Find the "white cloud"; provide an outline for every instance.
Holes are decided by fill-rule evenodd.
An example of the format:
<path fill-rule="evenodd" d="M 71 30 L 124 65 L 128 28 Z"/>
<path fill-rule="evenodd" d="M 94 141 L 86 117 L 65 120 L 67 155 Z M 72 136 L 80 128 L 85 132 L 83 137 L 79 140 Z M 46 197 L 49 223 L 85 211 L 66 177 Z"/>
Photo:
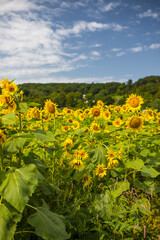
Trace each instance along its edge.
<path fill-rule="evenodd" d="M 120 51 L 122 49 L 120 48 L 112 48 L 111 51 L 116 52 Z"/>
<path fill-rule="evenodd" d="M 144 49 L 140 46 L 139 47 L 131 48 L 130 50 L 133 52 L 140 52 Z"/>
<path fill-rule="evenodd" d="M 119 56 L 117 57 L 125 55 L 125 51 L 123 51 L 116 54 L 116 56 Z"/>
<path fill-rule="evenodd" d="M 27 1 L 29 0 L 1 0 L 0 3 L 0 15 L 11 12 L 27 11 L 29 11 L 31 9 L 35 8 L 35 4 L 32 2 Z"/>
<path fill-rule="evenodd" d="M 103 6 L 104 7 L 100 9 L 105 12 L 113 10 L 115 8 L 121 4 L 118 2 L 111 2 Z"/>
<path fill-rule="evenodd" d="M 152 44 L 148 47 L 151 49 L 156 49 L 160 48 L 160 43 L 156 44 Z"/>
<path fill-rule="evenodd" d="M 140 18 L 151 17 L 155 19 L 158 18 L 158 13 L 151 12 L 153 11 L 150 9 L 146 10 L 148 11 L 138 14 L 138 15 Z"/>
<path fill-rule="evenodd" d="M 91 54 L 93 56 L 100 56 L 100 53 L 96 51 L 92 51 Z"/>

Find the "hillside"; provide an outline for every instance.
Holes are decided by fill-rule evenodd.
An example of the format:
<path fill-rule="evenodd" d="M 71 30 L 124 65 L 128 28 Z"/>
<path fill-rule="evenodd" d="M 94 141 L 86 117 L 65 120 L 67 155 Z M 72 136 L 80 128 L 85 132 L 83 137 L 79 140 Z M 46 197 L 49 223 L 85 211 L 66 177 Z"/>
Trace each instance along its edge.
<path fill-rule="evenodd" d="M 43 106 L 45 100 L 50 99 L 54 102 L 60 107 L 77 107 L 81 108 L 85 106 L 93 106 L 98 99 L 102 100 L 106 105 L 113 104 L 124 104 L 127 97 L 132 93 L 143 96 L 144 101 L 143 108 L 148 107 L 157 108 L 155 109 L 160 109 L 160 76 L 147 76 L 136 81 L 133 84 L 131 79 L 126 83 L 111 82 L 109 83 L 94 83 L 90 84 L 84 83 L 48 83 L 44 84 L 36 83 L 29 83 L 18 85 L 24 92 L 24 101 L 29 102 L 36 102 Z"/>

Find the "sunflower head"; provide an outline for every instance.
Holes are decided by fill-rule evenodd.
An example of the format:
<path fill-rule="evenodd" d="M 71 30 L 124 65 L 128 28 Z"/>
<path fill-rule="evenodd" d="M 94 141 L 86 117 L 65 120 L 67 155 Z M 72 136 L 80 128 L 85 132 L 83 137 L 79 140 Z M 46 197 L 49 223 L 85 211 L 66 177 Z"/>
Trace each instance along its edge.
<path fill-rule="evenodd" d="M 101 132 L 101 128 L 99 124 L 94 122 L 93 122 L 90 128 L 93 132 Z"/>
<path fill-rule="evenodd" d="M 122 125 L 123 123 L 123 122 L 120 118 L 116 118 L 113 122 L 113 125 L 116 127 L 118 127 Z"/>
<path fill-rule="evenodd" d="M 101 116 L 101 109 L 95 106 L 91 109 L 91 115 L 95 118 L 100 118 Z"/>
<path fill-rule="evenodd" d="M 7 79 L 1 78 L 4 79 L 0 81 L 1 87 L 3 92 L 3 89 L 7 89 L 6 88 L 9 83 L 9 81 L 7 77 L 5 78 Z"/>
<path fill-rule="evenodd" d="M 104 103 L 100 100 L 97 101 L 97 106 L 99 107 L 103 107 L 104 105 Z"/>
<path fill-rule="evenodd" d="M 57 108 L 56 110 L 57 105 L 52 102 L 51 100 L 47 100 L 45 103 L 45 107 L 44 108 L 46 112 L 52 114 L 56 114 Z"/>
<path fill-rule="evenodd" d="M 81 170 L 83 168 L 83 164 L 82 160 L 78 159 L 74 159 L 70 162 L 70 166 L 71 166 L 77 170 Z"/>
<path fill-rule="evenodd" d="M 62 126 L 62 131 L 66 132 L 70 130 L 70 126 L 66 125 L 64 126 Z"/>
<path fill-rule="evenodd" d="M 128 121 L 128 128 L 129 128 L 134 131 L 140 130 L 143 126 L 143 121 L 141 117 L 137 116 L 135 116 L 131 117 Z"/>
<path fill-rule="evenodd" d="M 73 123 L 72 128 L 76 130 L 77 129 L 80 127 L 80 123 L 77 121 L 73 121 Z"/>
<path fill-rule="evenodd" d="M 96 169 L 96 175 L 97 175 L 102 178 L 106 175 L 106 169 L 108 169 L 104 167 L 104 164 L 99 164 Z"/>
<path fill-rule="evenodd" d="M 141 108 L 141 104 L 143 104 L 143 98 L 140 96 L 136 96 L 135 94 L 131 94 L 127 100 L 126 99 L 126 103 L 129 109 L 133 111 L 138 110 Z"/>
<path fill-rule="evenodd" d="M 12 94 L 17 91 L 18 88 L 16 84 L 12 82 L 8 84 L 7 83 L 6 90 L 9 94 Z"/>
<path fill-rule="evenodd" d="M 73 140 L 70 138 L 68 138 L 64 141 L 63 146 L 64 144 L 64 148 L 70 147 L 71 149 L 73 146 Z"/>
<path fill-rule="evenodd" d="M 103 116 L 105 120 L 109 120 L 111 118 L 111 114 L 109 110 L 107 110 L 103 112 Z"/>

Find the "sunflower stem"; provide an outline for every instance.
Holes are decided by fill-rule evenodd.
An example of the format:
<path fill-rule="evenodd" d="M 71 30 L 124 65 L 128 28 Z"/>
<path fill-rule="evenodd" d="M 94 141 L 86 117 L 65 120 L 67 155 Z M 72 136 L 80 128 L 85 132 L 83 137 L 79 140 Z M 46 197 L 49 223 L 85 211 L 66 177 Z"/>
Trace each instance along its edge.
<path fill-rule="evenodd" d="M 3 171 L 4 170 L 3 157 L 3 149 L 1 144 L 0 147 L 0 171 Z"/>

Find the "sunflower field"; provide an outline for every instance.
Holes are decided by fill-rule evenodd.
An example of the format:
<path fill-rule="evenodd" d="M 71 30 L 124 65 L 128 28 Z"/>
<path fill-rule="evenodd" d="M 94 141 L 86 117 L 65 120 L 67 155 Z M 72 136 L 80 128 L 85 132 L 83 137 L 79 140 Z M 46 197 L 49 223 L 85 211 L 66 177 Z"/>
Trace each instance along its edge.
<path fill-rule="evenodd" d="M 160 113 L 155 109 L 143 109 L 143 98 L 132 93 L 126 100 L 126 104 L 117 106 L 111 105 L 105 105 L 100 99 L 92 108 L 78 109 L 60 108 L 49 99 L 45 102 L 43 108 L 39 108 L 38 104 L 33 102 L 28 104 L 23 101 L 23 91 L 13 82 L 7 78 L 0 81 L 1 92 L 0 99 L 0 240 L 62 240 L 67 239 L 80 240 L 121 240 L 160 239 L 160 156 Z"/>

